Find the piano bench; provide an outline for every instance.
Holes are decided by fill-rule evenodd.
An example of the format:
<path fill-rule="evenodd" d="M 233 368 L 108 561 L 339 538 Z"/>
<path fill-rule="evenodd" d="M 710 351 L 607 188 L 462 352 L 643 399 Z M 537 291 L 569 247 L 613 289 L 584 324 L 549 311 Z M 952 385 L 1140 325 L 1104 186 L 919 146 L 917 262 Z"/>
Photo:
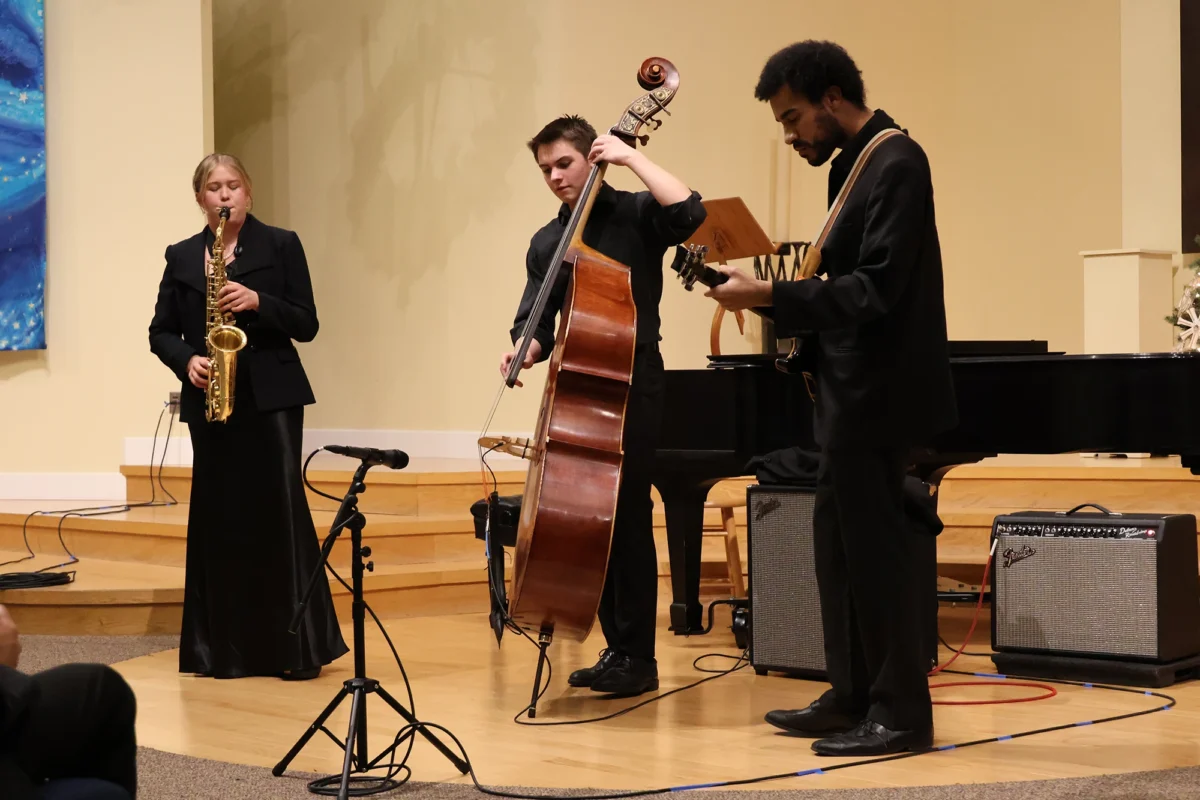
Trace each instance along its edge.
<path fill-rule="evenodd" d="M 734 509 L 747 506 L 744 493 L 739 497 L 723 497 L 719 499 L 705 501 L 704 509 L 720 509 L 721 521 L 718 526 L 705 522 L 702 531 L 702 536 L 723 536 L 725 543 L 727 573 L 732 595 L 735 599 L 747 597 L 737 534 L 737 526 L 734 516 Z"/>

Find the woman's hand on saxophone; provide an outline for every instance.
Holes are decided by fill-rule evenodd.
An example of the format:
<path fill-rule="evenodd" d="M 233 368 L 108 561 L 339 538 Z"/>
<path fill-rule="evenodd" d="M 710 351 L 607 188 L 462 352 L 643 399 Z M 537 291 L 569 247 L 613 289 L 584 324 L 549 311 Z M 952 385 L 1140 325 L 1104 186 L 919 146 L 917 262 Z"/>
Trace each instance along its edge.
<path fill-rule="evenodd" d="M 218 308 L 221 313 L 232 312 L 236 313 L 251 310 L 257 310 L 259 306 L 259 298 L 258 293 L 240 284 L 230 281 L 218 292 Z"/>
<path fill-rule="evenodd" d="M 200 355 L 193 355 L 189 361 L 187 367 L 187 375 L 190 382 L 198 388 L 203 390 L 207 389 L 210 362 L 208 358 Z"/>

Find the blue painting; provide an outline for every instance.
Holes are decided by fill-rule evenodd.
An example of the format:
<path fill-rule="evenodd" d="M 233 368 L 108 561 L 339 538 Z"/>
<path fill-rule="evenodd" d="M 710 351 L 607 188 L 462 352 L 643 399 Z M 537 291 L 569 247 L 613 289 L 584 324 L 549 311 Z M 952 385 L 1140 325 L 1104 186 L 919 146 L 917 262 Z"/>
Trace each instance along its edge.
<path fill-rule="evenodd" d="M 44 308 L 46 264 L 46 200 L 44 67 L 44 0 L 0 0 L 0 350 L 32 350 L 45 348 Z"/>

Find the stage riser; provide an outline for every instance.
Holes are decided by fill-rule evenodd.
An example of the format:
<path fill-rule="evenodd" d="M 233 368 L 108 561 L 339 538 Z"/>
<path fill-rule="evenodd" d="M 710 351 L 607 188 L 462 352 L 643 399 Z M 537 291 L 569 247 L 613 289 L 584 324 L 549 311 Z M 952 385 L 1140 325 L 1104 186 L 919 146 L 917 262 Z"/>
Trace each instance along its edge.
<path fill-rule="evenodd" d="M 372 480 L 375 474 L 369 474 L 366 491 L 359 495 L 359 508 L 366 514 L 422 515 L 463 514 L 468 512 L 472 504 L 485 496 L 483 485 L 477 477 L 469 475 L 457 475 L 448 482 L 439 476 L 433 478 L 436 482 L 424 482 L 426 475 L 417 476 L 422 482 L 397 483 L 386 480 Z M 335 501 L 306 490 L 310 506 L 314 510 L 336 511 L 348 487 L 351 472 L 343 473 L 323 471 L 309 473 L 310 481 L 315 488 L 340 500 Z M 170 468 L 163 471 L 162 485 L 180 502 L 189 502 L 191 487 L 190 468 Z M 124 467 L 128 502 L 143 502 L 152 499 L 151 481 L 144 471 L 131 472 L 131 468 Z M 517 479 L 510 473 L 498 473 L 498 490 L 501 495 L 521 494 L 524 489 L 524 477 Z M 166 499 L 156 477 L 153 488 L 157 499 Z M 488 491 L 493 490 L 489 475 Z"/>
<path fill-rule="evenodd" d="M 183 567 L 186 559 L 186 511 L 181 511 L 175 523 L 132 523 L 126 520 L 94 518 L 83 522 L 68 517 L 63 527 L 63 544 L 78 557 Z M 372 559 L 378 564 L 409 564 L 480 559 L 484 554 L 484 543 L 475 538 L 472 519 L 465 518 L 426 522 L 381 517 L 364 528 L 364 543 L 372 549 Z M 57 520 L 36 518 L 28 527 L 29 540 L 36 553 L 63 553 L 56 529 Z M 23 515 L 0 514 L 0 550 L 19 551 L 25 549 L 22 534 Z M 342 533 L 335 543 L 330 560 L 337 569 L 348 567 L 350 562 L 350 542 L 348 534 Z M 656 548 L 665 574 L 667 569 L 667 542 L 664 516 L 661 511 L 655 515 Z M 721 536 L 705 536 L 701 558 L 724 562 L 724 545 Z M 738 521 L 739 540 L 744 563 L 747 550 L 743 509 L 737 509 L 743 518 Z M 318 540 L 323 541 L 328 532 L 329 516 L 318 514 Z M 404 528 L 418 525 L 439 529 L 433 533 L 405 533 Z M 719 512 L 711 510 L 706 514 L 709 524 L 719 523 Z M 86 524 L 86 530 L 71 527 Z"/>
<path fill-rule="evenodd" d="M 13 601 L 7 606 L 20 630 L 27 635 L 178 635 L 181 629 L 182 611 L 182 591 L 172 590 L 169 597 L 155 603 L 69 604 L 30 604 Z M 472 581 L 430 585 L 374 588 L 368 574 L 364 594 L 367 602 L 380 618 L 386 620 L 414 617 L 483 612 L 489 608 L 486 578 Z M 340 621 L 347 624 L 352 619 L 351 596 L 342 586 L 331 580 L 334 605 Z M 701 598 L 704 602 L 729 596 L 719 585 L 702 584 Z M 670 587 L 669 578 L 661 578 L 659 589 L 660 598 L 669 597 Z M 718 623 L 727 625 L 728 619 L 719 616 Z"/>
<path fill-rule="evenodd" d="M 1135 511 L 1149 513 L 1191 513 L 1200 515 L 1200 478 L 1159 480 L 1129 479 L 1108 480 L 1041 475 L 1018 478 L 973 478 L 964 469 L 964 476 L 956 479 L 959 470 L 953 470 L 942 483 L 939 507 L 944 510 L 990 509 L 1009 508 L 1016 510 L 1067 510 L 1083 503 L 1097 503 L 1113 511 Z M 1093 473 L 1112 470 L 1093 468 L 1084 471 Z"/>
<path fill-rule="evenodd" d="M 388 479 L 367 483 L 367 491 L 359 495 L 359 508 L 365 513 L 418 516 L 467 514 L 472 505 L 486 495 L 484 485 L 475 474 L 467 473 L 453 473 L 444 476 L 434 473 L 406 475 L 402 473 L 379 473 Z M 351 472 L 310 471 L 310 482 L 319 490 L 340 499 L 346 491 Z M 144 502 L 152 499 L 151 482 L 142 468 L 124 467 L 128 502 Z M 190 468 L 163 468 L 162 483 L 180 503 L 190 502 Z M 521 495 L 524 490 L 524 475 L 512 472 L 498 472 L 496 489 L 500 495 Z M 745 498 L 746 479 L 731 479 L 714 487 L 709 499 Z M 314 510 L 336 511 L 341 503 L 307 491 L 310 507 Z M 662 512 L 662 503 L 656 489 L 652 489 L 652 498 L 658 511 Z M 154 497 L 162 501 L 166 497 L 154 478 Z M 395 483 L 397 476 L 413 479 L 408 483 Z M 744 521 L 744 509 L 736 509 L 739 521 Z M 493 485 L 489 474 L 486 489 L 492 491 Z M 720 517 L 709 515 L 715 521 Z"/>

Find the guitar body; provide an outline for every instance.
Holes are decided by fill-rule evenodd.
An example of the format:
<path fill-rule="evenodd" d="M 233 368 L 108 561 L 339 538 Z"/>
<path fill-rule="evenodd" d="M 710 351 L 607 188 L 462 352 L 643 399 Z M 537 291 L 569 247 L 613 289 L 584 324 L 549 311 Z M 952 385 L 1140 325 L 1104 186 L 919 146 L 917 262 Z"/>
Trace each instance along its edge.
<path fill-rule="evenodd" d="M 574 267 L 546 380 L 541 408 L 533 439 L 534 451 L 528 471 L 517 538 L 510 616 L 522 628 L 538 633 L 551 631 L 582 642 L 592 629 L 605 581 L 623 461 L 622 439 L 636 343 L 636 313 L 628 268 L 581 244 L 569 249 L 566 262 Z"/>

